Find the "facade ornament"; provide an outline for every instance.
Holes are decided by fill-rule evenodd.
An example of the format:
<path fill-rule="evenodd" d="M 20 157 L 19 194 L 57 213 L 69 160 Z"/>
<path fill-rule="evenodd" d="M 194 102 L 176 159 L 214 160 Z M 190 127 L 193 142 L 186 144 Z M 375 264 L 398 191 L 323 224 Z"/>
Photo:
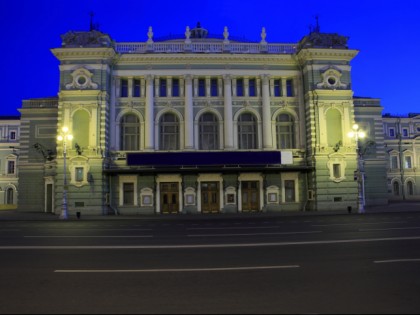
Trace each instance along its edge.
<path fill-rule="evenodd" d="M 229 42 L 228 36 L 229 38 L 228 26 L 227 28 L 225 25 L 223 34 L 224 38 L 224 43 L 226 44 L 230 43 Z"/>
<path fill-rule="evenodd" d="M 261 36 L 261 40 L 260 44 L 267 44 L 266 39 L 266 30 L 264 26 L 262 29 Z"/>
<path fill-rule="evenodd" d="M 148 43 L 150 44 L 153 43 L 153 35 L 154 35 L 153 31 L 152 26 L 149 26 L 148 33 L 147 32 L 148 38 L 147 44 Z"/>
<path fill-rule="evenodd" d="M 93 73 L 90 72 L 90 71 L 85 68 L 81 67 L 71 73 L 72 78 L 72 82 L 70 83 L 65 85 L 66 89 L 77 89 L 81 90 L 84 89 L 96 89 L 98 88 L 98 84 L 94 83 L 92 80 Z"/>
<path fill-rule="evenodd" d="M 191 37 L 191 32 L 189 26 L 186 27 L 185 35 L 186 39 L 185 42 L 186 44 L 190 44 L 191 42 L 190 35 Z"/>

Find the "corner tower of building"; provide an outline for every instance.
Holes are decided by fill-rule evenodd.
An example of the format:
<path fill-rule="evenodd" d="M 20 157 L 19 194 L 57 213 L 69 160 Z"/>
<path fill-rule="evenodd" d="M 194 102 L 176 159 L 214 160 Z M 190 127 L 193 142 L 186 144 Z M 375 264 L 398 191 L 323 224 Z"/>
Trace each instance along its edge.
<path fill-rule="evenodd" d="M 358 186 L 354 179 L 354 172 L 357 167 L 357 147 L 355 141 L 346 136 L 355 123 L 350 61 L 357 55 L 358 51 L 349 49 L 347 43 L 349 38 L 337 34 L 321 33 L 318 29 L 306 36 L 299 42 L 296 58 L 301 70 L 303 84 L 307 139 L 306 146 L 308 163 L 314 168 L 308 183 L 309 192 L 314 191 L 309 207 L 314 210 L 345 209 L 357 209 Z"/>
<path fill-rule="evenodd" d="M 108 190 L 107 182 L 102 170 L 106 167 L 106 158 L 108 154 L 110 91 L 112 67 L 116 56 L 111 38 L 106 34 L 93 29 L 88 32 L 69 32 L 63 35 L 61 48 L 52 49 L 52 52 L 60 62 L 60 83 L 58 105 L 58 115 L 57 134 L 60 134 L 63 127 L 67 127 L 74 138 L 67 143 L 67 158 L 66 165 L 68 196 L 71 201 L 68 205 L 70 213 L 87 209 L 93 214 L 103 214 L 107 211 L 106 204 L 106 197 Z M 63 144 L 57 141 L 57 175 L 55 179 L 55 212 L 59 213 L 64 183 L 63 156 Z"/>

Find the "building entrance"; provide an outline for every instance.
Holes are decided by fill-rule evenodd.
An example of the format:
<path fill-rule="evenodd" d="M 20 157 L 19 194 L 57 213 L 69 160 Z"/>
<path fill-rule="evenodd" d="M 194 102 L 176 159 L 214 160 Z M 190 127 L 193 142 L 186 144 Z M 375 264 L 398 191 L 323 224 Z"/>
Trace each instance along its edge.
<path fill-rule="evenodd" d="M 201 185 L 201 209 L 203 213 L 219 213 L 220 211 L 220 199 L 219 182 L 202 182 Z"/>
<path fill-rule="evenodd" d="M 242 195 L 241 193 L 242 201 L 242 211 L 247 212 L 255 212 L 259 211 L 259 193 L 260 195 L 259 188 L 259 182 L 257 181 L 244 181 L 242 182 L 241 183 L 241 187 Z"/>
<path fill-rule="evenodd" d="M 179 185 L 176 181 L 175 183 L 160 183 L 160 201 L 162 212 L 162 213 L 167 214 L 175 214 L 179 213 Z"/>

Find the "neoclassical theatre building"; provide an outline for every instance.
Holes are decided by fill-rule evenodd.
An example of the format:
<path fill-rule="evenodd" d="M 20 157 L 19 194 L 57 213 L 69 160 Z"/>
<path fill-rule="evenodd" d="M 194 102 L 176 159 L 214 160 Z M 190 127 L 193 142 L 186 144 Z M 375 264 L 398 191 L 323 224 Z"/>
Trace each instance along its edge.
<path fill-rule="evenodd" d="M 387 180 L 388 156 L 385 140 L 380 102 L 376 99 L 353 97 L 350 62 L 359 52 L 348 47 L 348 38 L 337 34 L 323 33 L 316 29 L 296 43 L 267 43 L 264 27 L 259 42 L 235 40 L 226 28 L 215 36 L 198 25 L 179 37 L 156 39 L 150 26 L 145 42 L 116 42 L 109 35 L 96 30 L 66 33 L 62 37 L 62 46 L 51 50 L 59 62 L 60 79 L 58 97 L 24 100 L 21 110 L 19 176 L 19 209 L 60 213 L 66 187 L 69 213 L 104 214 L 235 213 L 245 212 L 342 210 L 357 209 L 362 195 L 365 206 L 388 203 L 388 190 L 395 185 Z M 358 141 L 347 136 L 356 122 L 366 131 L 367 137 Z M 64 143 L 56 139 L 65 126 L 74 137 Z M 411 185 L 420 186 L 418 177 Z"/>

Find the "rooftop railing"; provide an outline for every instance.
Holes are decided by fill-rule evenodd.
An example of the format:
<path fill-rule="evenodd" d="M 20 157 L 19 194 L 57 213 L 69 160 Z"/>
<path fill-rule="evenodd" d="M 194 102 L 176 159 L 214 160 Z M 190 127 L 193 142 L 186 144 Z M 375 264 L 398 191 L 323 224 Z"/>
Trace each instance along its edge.
<path fill-rule="evenodd" d="M 191 42 L 193 43 L 177 42 L 168 43 L 162 42 L 155 42 L 151 43 L 143 42 L 136 42 L 132 43 L 128 42 L 122 42 L 120 43 L 115 43 L 115 48 L 118 53 L 123 54 L 135 54 L 158 53 L 223 53 L 246 54 L 262 54 L 266 53 L 271 54 L 292 54 L 296 52 L 297 44 L 293 43 L 276 44 L 246 43 L 235 43 L 213 42 Z"/>
<path fill-rule="evenodd" d="M 44 98 L 40 99 L 37 99 L 23 100 L 22 108 L 57 108 L 58 106 L 58 99 L 56 98 Z"/>

